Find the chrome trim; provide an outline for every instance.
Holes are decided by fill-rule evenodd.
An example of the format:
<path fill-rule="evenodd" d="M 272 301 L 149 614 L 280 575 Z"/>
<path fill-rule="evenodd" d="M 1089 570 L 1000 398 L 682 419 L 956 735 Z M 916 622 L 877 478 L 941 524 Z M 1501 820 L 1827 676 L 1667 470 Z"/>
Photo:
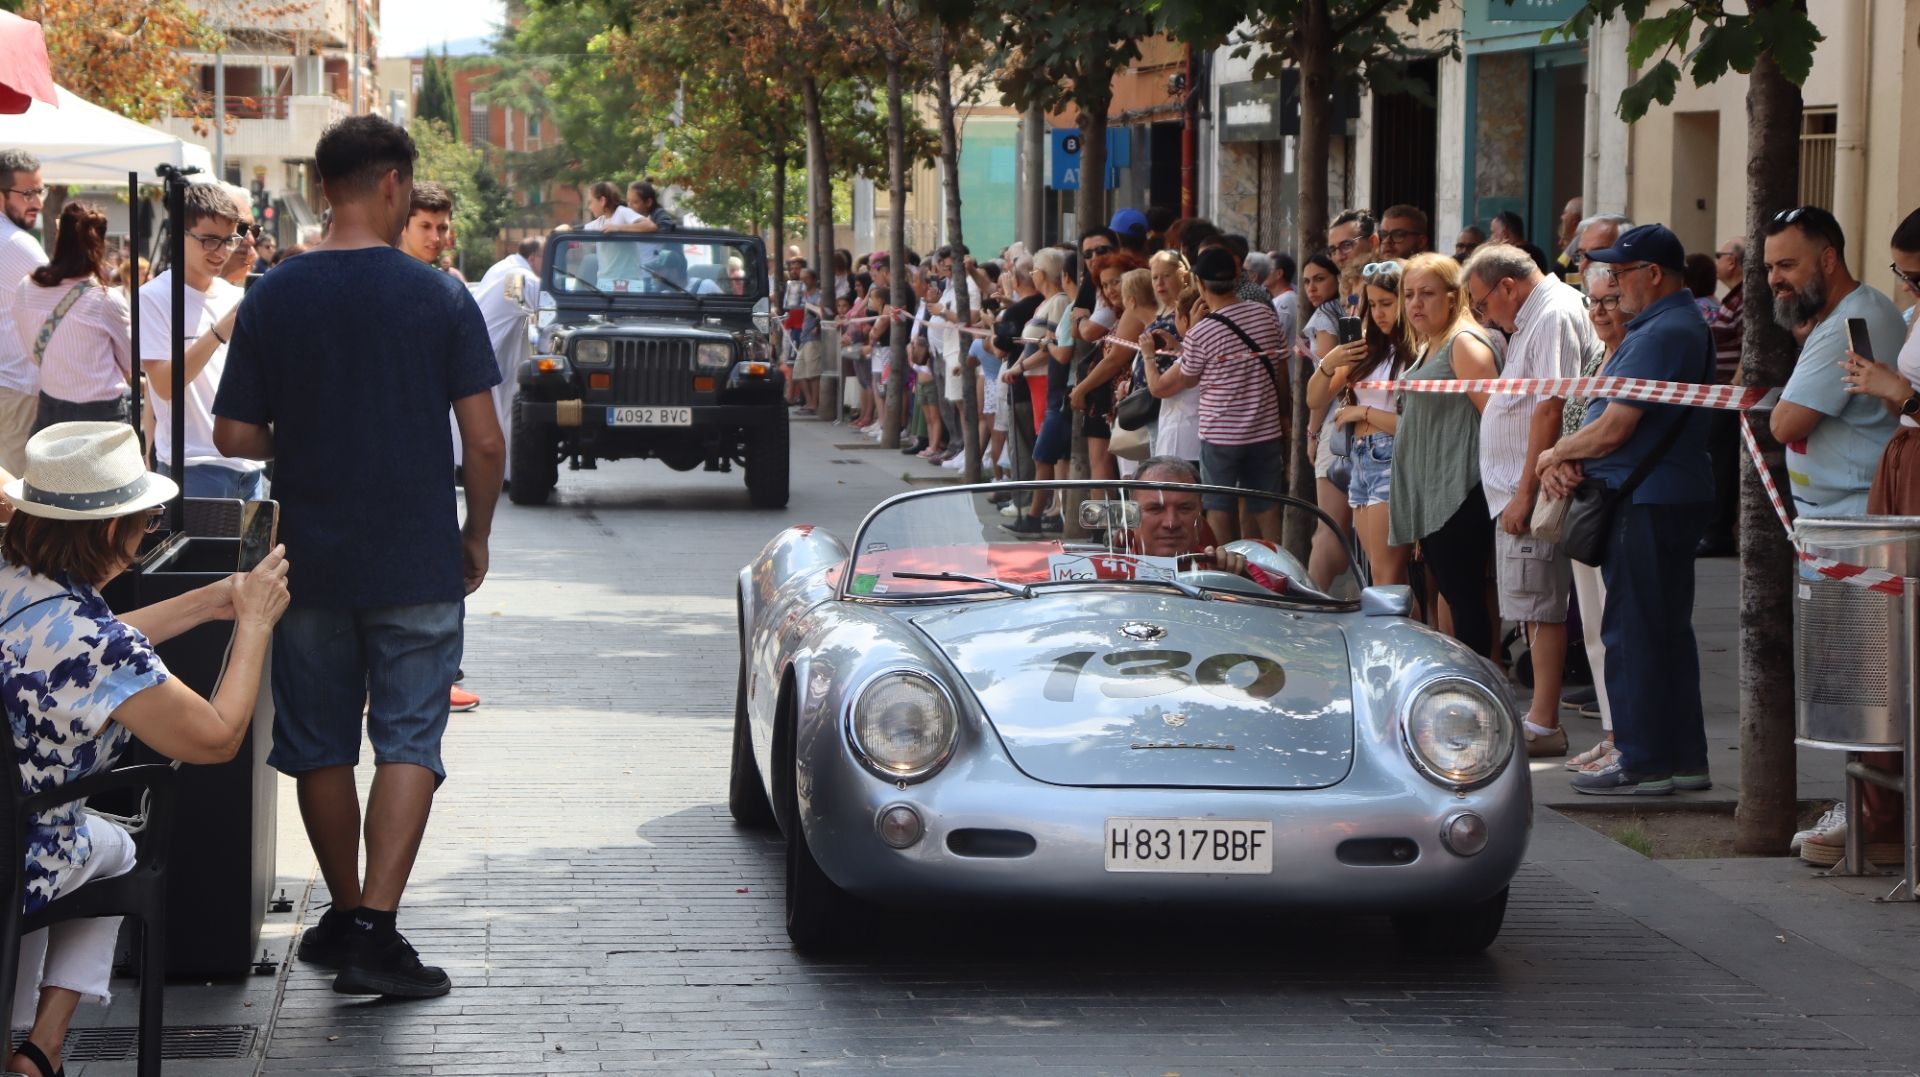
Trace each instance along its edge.
<path fill-rule="evenodd" d="M 951 760 L 957 747 L 961 713 L 954 695 L 940 680 L 921 669 L 908 666 L 895 665 L 882 668 L 863 678 L 855 689 L 847 695 L 842 718 L 843 733 L 853 755 L 869 772 L 885 781 L 915 783 L 933 776 Z M 946 700 L 952 720 L 945 748 L 935 760 L 918 770 L 900 771 L 887 767 L 870 758 L 860 744 L 853 725 L 855 709 L 859 706 L 867 690 L 879 679 L 896 674 L 906 674 L 927 681 Z"/>
<path fill-rule="evenodd" d="M 1475 856 L 1484 851 L 1492 841 L 1491 826 L 1479 812 L 1464 809 L 1447 813 L 1442 820 L 1440 830 L 1440 838 L 1443 846 L 1455 855 L 1465 858 Z M 1468 852 L 1458 849 L 1453 843 L 1451 834 L 1454 824 L 1466 816 L 1476 818 L 1487 831 L 1486 839 L 1481 848 Z"/>
<path fill-rule="evenodd" d="M 1514 753 L 1512 743 L 1505 758 L 1501 759 L 1485 777 L 1471 782 L 1460 782 L 1436 772 L 1422 759 L 1412 743 L 1407 718 L 1413 701 L 1435 686 L 1449 682 L 1456 682 L 1471 688 L 1482 695 L 1499 711 L 1504 711 L 1509 724 L 1517 727 L 1518 721 L 1499 693 L 1472 679 L 1455 673 L 1441 673 L 1423 679 L 1410 691 L 1403 694 L 1395 718 L 1403 751 L 1418 772 L 1435 785 L 1458 792 L 1466 792 L 1482 788 L 1497 780 L 1511 763 Z M 1513 744 L 1522 743 L 1515 728 Z"/>

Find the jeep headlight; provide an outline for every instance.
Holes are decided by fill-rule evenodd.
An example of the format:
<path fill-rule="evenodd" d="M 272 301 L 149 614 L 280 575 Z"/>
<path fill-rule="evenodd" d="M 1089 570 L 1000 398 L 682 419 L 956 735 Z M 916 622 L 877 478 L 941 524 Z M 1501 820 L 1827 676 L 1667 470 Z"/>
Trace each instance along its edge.
<path fill-rule="evenodd" d="M 902 670 L 882 674 L 868 683 L 857 698 L 850 717 L 853 742 L 867 763 L 883 776 L 893 779 L 913 779 L 928 776 L 945 761 L 954 743 L 957 729 L 954 707 L 948 694 L 922 673 Z"/>
<path fill-rule="evenodd" d="M 1420 770 L 1432 781 L 1453 788 L 1468 788 L 1482 784 L 1497 775 L 1513 752 L 1514 724 L 1503 706 L 1483 687 L 1460 678 L 1441 678 L 1423 685 L 1406 705 L 1403 726 L 1407 746 Z"/>
<path fill-rule="evenodd" d="M 732 350 L 730 345 L 723 343 L 703 343 L 697 346 L 696 355 L 697 366 L 706 369 L 726 369 L 732 362 Z"/>
<path fill-rule="evenodd" d="M 610 360 L 610 343 L 604 339 L 591 338 L 579 340 L 576 345 L 575 362 L 582 366 L 605 366 Z"/>

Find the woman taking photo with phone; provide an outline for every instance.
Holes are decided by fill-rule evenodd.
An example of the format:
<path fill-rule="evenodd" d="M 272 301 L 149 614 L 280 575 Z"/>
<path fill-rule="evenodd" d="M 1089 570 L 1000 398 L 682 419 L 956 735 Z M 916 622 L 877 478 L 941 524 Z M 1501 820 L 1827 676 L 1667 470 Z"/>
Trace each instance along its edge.
<path fill-rule="evenodd" d="M 1157 354 L 1176 350 L 1187 326 L 1186 311 L 1198 294 L 1184 256 L 1178 250 L 1170 249 L 1155 253 L 1149 261 L 1149 282 L 1157 311 L 1138 340 L 1140 350 L 1136 373 L 1151 394 L 1161 400 L 1153 443 L 1153 456 L 1174 456 L 1198 465 L 1200 454 L 1198 387 L 1177 388 L 1172 380 L 1161 378 L 1174 359 Z"/>
<path fill-rule="evenodd" d="M 1367 312 L 1362 339 L 1336 346 L 1316 368 L 1306 387 L 1310 413 L 1321 413 L 1334 401 L 1341 401 L 1328 422 L 1352 425 L 1351 472 L 1347 493 L 1356 532 L 1368 557 L 1374 584 L 1405 584 L 1410 547 L 1388 542 L 1388 519 L 1395 437 L 1398 423 L 1397 391 L 1390 389 L 1356 389 L 1357 382 L 1396 381 L 1412 357 L 1400 315 L 1402 262 L 1392 260 L 1368 264 L 1362 271 Z"/>
<path fill-rule="evenodd" d="M 1452 615 L 1452 635 L 1479 655 L 1491 655 L 1495 640 L 1487 598 L 1487 570 L 1493 546 L 1493 526 L 1479 480 L 1479 422 L 1487 397 L 1482 393 L 1405 393 L 1398 423 L 1395 451 L 1394 497 L 1390 498 L 1388 541 L 1399 546 L 1419 542 L 1422 555 Z M 1422 253 L 1406 261 L 1400 276 L 1408 334 L 1416 348 L 1417 361 L 1401 375 L 1404 381 L 1496 378 L 1499 367 L 1491 340 L 1472 318 L 1459 262 L 1435 253 Z"/>

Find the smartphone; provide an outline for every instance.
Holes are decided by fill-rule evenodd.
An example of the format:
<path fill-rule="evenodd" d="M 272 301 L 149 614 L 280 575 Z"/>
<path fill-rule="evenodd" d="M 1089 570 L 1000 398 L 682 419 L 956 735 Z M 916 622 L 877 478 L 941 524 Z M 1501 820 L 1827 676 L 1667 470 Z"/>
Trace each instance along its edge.
<path fill-rule="evenodd" d="M 1847 318 L 1846 327 L 1850 349 L 1861 358 L 1868 361 L 1875 361 L 1868 332 L 1866 320 L 1862 318 Z"/>
<path fill-rule="evenodd" d="M 243 505 L 237 571 L 243 573 L 251 571 L 272 551 L 276 543 L 278 506 L 276 501 L 249 501 Z"/>
<path fill-rule="evenodd" d="M 1345 344 L 1361 340 L 1363 335 L 1362 323 L 1359 317 L 1351 315 L 1343 315 L 1338 318 L 1338 326 L 1337 339 L 1339 344 Z"/>

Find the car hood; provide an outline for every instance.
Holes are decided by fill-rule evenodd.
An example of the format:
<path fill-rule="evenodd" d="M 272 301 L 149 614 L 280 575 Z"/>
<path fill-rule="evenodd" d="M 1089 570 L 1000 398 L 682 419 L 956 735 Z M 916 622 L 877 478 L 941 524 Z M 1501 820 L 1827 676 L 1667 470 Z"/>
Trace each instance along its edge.
<path fill-rule="evenodd" d="M 1324 615 L 1228 601 L 1200 602 L 1177 595 L 1050 589 L 1031 599 L 975 602 L 907 617 L 943 652 L 970 687 L 1019 768 L 1038 780 L 1061 785 L 1303 789 L 1332 786 L 1348 774 L 1353 748 L 1353 703 L 1345 634 Z"/>

